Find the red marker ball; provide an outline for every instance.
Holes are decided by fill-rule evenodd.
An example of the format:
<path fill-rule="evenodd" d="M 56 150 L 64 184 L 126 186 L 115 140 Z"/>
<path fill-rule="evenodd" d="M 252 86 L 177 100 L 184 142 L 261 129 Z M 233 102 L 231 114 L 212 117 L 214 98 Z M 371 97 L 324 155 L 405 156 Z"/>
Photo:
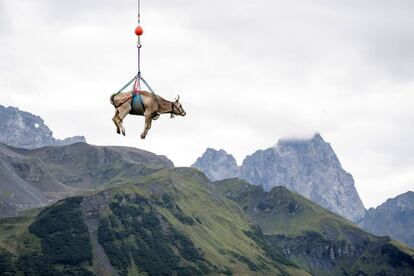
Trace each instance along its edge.
<path fill-rule="evenodd" d="M 143 33 L 143 28 L 141 26 L 137 26 L 135 30 L 135 34 L 138 36 L 141 36 Z"/>

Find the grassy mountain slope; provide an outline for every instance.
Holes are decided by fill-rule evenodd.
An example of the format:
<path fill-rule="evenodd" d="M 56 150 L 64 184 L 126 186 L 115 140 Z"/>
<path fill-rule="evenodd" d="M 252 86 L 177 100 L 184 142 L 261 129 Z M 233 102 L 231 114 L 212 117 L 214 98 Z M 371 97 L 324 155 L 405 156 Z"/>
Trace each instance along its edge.
<path fill-rule="evenodd" d="M 80 191 L 118 184 L 127 179 L 134 179 L 154 172 L 161 169 L 174 166 L 166 157 L 136 149 L 121 147 L 100 147 L 79 143 L 73 145 L 61 147 L 49 147 L 32 150 L 19 149 L 0 144 L 0 217 L 16 215 L 19 210 L 44 206 L 64 197 L 76 194 Z"/>
<path fill-rule="evenodd" d="M 39 212 L 39 210 L 28 213 L 23 216 L 15 218 L 6 218 L 0 220 L 0 257 L 3 261 L 0 267 L 0 274 L 11 275 L 19 274 L 24 275 L 93 275 L 91 270 L 92 258 L 92 248 L 89 239 L 88 230 L 84 221 L 81 207 L 82 197 L 73 197 L 59 202 L 54 205 Z"/>
<path fill-rule="evenodd" d="M 41 211 L 37 217 L 35 212 L 19 219 L 3 219 L 0 223 L 0 268 L 19 271 L 30 271 L 30 275 L 51 275 L 57 271 L 74 271 L 74 275 L 87 275 L 94 273 L 101 275 L 110 275 L 115 271 L 121 275 L 200 275 L 205 274 L 230 275 L 309 275 L 282 256 L 280 251 L 267 247 L 263 234 L 251 225 L 247 217 L 236 203 L 221 196 L 203 174 L 193 169 L 176 168 L 163 170 L 115 188 L 84 197 L 69 198 Z M 44 264 L 35 272 L 34 267 L 40 263 Z M 32 257 L 28 258 L 27 252 L 31 252 Z"/>
<path fill-rule="evenodd" d="M 350 222 L 322 208 L 301 196 L 279 186 L 266 193 L 261 188 L 236 179 L 212 183 L 198 170 L 186 168 L 171 168 L 158 171 L 133 181 L 129 180 L 115 187 L 86 196 L 68 198 L 42 210 L 33 210 L 20 217 L 0 219 L 0 275 L 14 275 L 21 272 L 30 275 L 203 275 L 328 275 L 414 275 L 414 250 L 386 237 L 377 237 L 366 233 Z"/>
<path fill-rule="evenodd" d="M 266 192 L 259 186 L 254 186 L 242 180 L 236 179 L 214 182 L 217 190 L 226 197 L 235 201 L 244 210 L 251 220 L 258 224 L 266 234 L 266 239 L 269 244 L 279 249 L 291 260 L 312 273 L 318 275 L 412 275 L 414 271 L 414 251 L 409 248 L 386 237 L 377 237 L 365 232 L 349 221 L 325 209 L 305 198 L 282 187 L 275 187 L 270 192 Z"/>

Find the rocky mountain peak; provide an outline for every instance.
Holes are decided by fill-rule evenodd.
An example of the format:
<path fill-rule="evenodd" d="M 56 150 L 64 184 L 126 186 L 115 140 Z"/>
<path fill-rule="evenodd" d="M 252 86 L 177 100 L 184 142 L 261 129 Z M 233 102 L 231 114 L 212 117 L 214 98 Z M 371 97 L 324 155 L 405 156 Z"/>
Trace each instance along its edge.
<path fill-rule="evenodd" d="M 240 169 L 234 157 L 230 154 L 223 150 L 216 150 L 212 148 L 207 148 L 203 155 L 197 159 L 195 163 L 191 166 L 198 169 L 205 173 L 208 178 L 213 181 L 225 179 L 239 176 Z"/>
<path fill-rule="evenodd" d="M 414 193 L 413 191 L 409 191 L 407 192 L 397 196 L 394 198 L 390 198 L 376 208 L 369 208 L 367 215 L 368 215 L 373 212 L 380 212 L 390 210 L 401 212 L 407 212 L 414 211 Z"/>
<path fill-rule="evenodd" d="M 414 247 L 414 192 L 410 191 L 393 198 L 387 200 L 387 201 L 376 208 L 370 208 L 366 213 L 363 219 L 359 223 L 360 226 L 366 230 L 378 235 L 388 235 L 413 247 Z"/>
<path fill-rule="evenodd" d="M 287 155 L 292 154 L 299 157 L 299 156 L 303 159 L 302 161 L 322 163 L 327 166 L 339 168 L 341 166 L 340 162 L 330 144 L 324 141 L 323 137 L 317 132 L 312 138 L 308 139 L 283 139 L 279 141 L 274 147 L 278 154 L 283 155 Z"/>
<path fill-rule="evenodd" d="M 262 185 L 267 191 L 276 186 L 284 186 L 303 195 L 322 206 L 351 220 L 357 220 L 363 217 L 365 209 L 361 200 L 355 188 L 353 177 L 343 169 L 335 153 L 330 144 L 325 142 L 321 135 L 317 133 L 311 139 L 284 139 L 278 142 L 275 147 L 266 150 L 258 151 L 244 160 L 241 171 L 241 177 L 251 183 L 258 185 Z"/>
<path fill-rule="evenodd" d="M 316 145 L 319 144 L 325 145 L 326 143 L 325 141 L 320 134 L 321 133 L 316 133 L 310 138 L 283 138 L 278 141 L 277 140 L 276 146 L 289 145 L 299 145 L 303 144 L 312 143 Z"/>
<path fill-rule="evenodd" d="M 414 193 L 413 191 L 409 191 L 405 193 L 400 195 L 395 198 L 391 199 L 389 199 L 382 205 L 379 208 L 383 207 L 388 206 L 398 209 L 400 211 L 414 211 Z"/>
<path fill-rule="evenodd" d="M 277 186 L 283 186 L 302 195 L 328 209 L 349 219 L 356 221 L 362 218 L 365 212 L 364 206 L 355 188 L 353 177 L 343 169 L 339 160 L 330 144 L 325 141 L 320 134 L 316 133 L 313 137 L 306 139 L 282 139 L 273 147 L 263 150 L 259 150 L 245 158 L 241 167 L 238 167 L 233 157 L 224 151 L 216 151 L 208 148 L 203 155 L 193 166 L 202 170 L 212 181 L 220 180 L 237 176 L 253 184 L 262 186 L 267 192 Z M 231 167 L 231 172 L 225 170 Z"/>
<path fill-rule="evenodd" d="M 5 107 L 0 104 L 0 129 L 2 130 L 0 133 L 0 142 L 12 146 L 22 148 L 31 149 L 49 146 L 63 146 L 81 142 L 85 143 L 86 141 L 83 136 L 78 136 L 67 138 L 63 140 L 60 140 L 53 137 L 53 133 L 45 123 L 42 118 L 28 112 L 22 111 L 15 107 Z"/>

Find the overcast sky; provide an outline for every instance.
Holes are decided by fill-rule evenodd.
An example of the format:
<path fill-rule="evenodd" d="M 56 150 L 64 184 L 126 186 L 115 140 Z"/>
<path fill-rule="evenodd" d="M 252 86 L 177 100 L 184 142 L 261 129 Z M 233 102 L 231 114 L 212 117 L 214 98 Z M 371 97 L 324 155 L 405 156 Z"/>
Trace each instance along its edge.
<path fill-rule="evenodd" d="M 113 108 L 109 103 L 109 95 L 116 91 L 136 73 L 136 38 L 133 33 L 136 23 L 136 1 L 90 0 L 0 0 L 0 105 L 13 106 L 40 115 L 58 138 L 83 134 L 91 144 L 133 146 L 168 156 L 176 165 L 190 166 L 206 147 L 222 148 L 235 156 L 239 163 L 256 150 L 273 146 L 279 139 L 289 137 L 309 137 L 317 131 L 333 146 L 344 168 L 354 176 L 357 189 L 366 207 L 373 207 L 398 194 L 414 189 L 414 1 L 410 0 L 285 1 L 267 0 L 250 1 L 222 0 L 197 1 L 191 0 L 142 0 L 142 23 L 144 30 L 142 56 L 143 75 L 155 90 L 167 99 L 173 99 L 178 93 L 188 114 L 185 118 L 164 116 L 154 123 L 145 141 L 138 138 L 144 123 L 142 117 L 126 117 L 127 137 L 117 136 L 112 120 Z"/>

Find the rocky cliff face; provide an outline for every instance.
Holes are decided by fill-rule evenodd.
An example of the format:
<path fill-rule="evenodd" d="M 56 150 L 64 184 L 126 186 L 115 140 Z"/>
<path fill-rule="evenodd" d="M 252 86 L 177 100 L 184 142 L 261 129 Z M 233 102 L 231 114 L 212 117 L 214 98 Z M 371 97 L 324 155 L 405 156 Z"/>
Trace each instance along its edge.
<path fill-rule="evenodd" d="M 69 138 L 63 140 L 55 139 L 52 132 L 40 117 L 27 112 L 22 111 L 14 107 L 5 107 L 0 105 L 0 142 L 9 145 L 20 148 L 32 149 L 47 146 L 62 146 L 81 142 L 85 143 L 86 141 L 83 136 L 77 136 Z"/>
<path fill-rule="evenodd" d="M 240 169 L 235 159 L 232 155 L 228 154 L 223 150 L 218 151 L 210 148 L 208 148 L 204 154 L 191 166 L 202 171 L 210 180 L 215 181 L 239 176 L 240 172 Z"/>
<path fill-rule="evenodd" d="M 257 185 L 262 185 L 267 191 L 276 186 L 284 186 L 299 193 L 307 198 L 332 211 L 354 221 L 362 218 L 365 212 L 364 206 L 355 188 L 353 177 L 343 169 L 337 157 L 330 144 L 326 143 L 320 135 L 316 134 L 311 140 L 281 140 L 275 147 L 258 151 L 244 160 L 241 170 L 241 177 L 251 183 Z"/>
<path fill-rule="evenodd" d="M 414 192 L 410 191 L 391 199 L 389 199 L 384 203 L 376 208 L 371 208 L 367 211 L 365 216 L 359 224 L 362 228 L 377 235 L 388 235 L 413 247 L 414 247 Z"/>
<path fill-rule="evenodd" d="M 300 194 L 326 208 L 351 220 L 356 221 L 362 218 L 365 212 L 364 206 L 355 188 L 353 177 L 343 169 L 335 153 L 329 143 L 325 142 L 319 134 L 315 134 L 313 138 L 306 140 L 280 140 L 276 146 L 265 150 L 260 150 L 245 158 L 240 169 L 232 158 L 225 151 L 216 152 L 210 148 L 193 166 L 200 169 L 212 180 L 220 180 L 237 176 L 253 184 L 262 186 L 268 191 L 276 186 L 284 186 Z M 226 173 L 226 168 L 231 168 L 230 172 Z"/>

